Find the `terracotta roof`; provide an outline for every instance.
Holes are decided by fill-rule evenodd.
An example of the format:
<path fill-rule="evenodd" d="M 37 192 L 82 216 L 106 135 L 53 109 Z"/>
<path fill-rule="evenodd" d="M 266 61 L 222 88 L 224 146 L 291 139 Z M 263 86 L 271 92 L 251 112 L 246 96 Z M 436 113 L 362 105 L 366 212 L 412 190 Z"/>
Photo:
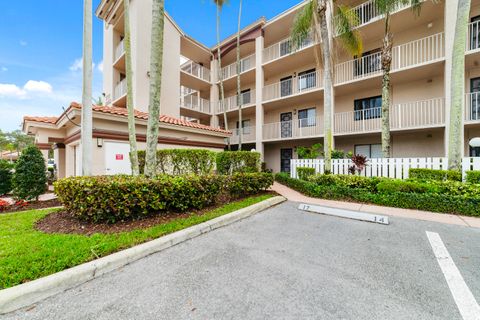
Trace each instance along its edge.
<path fill-rule="evenodd" d="M 159 120 L 163 123 L 204 130 L 221 133 L 227 134 L 231 134 L 231 132 L 222 129 L 191 122 L 177 118 L 165 115 L 160 115 Z M 93 111 L 98 112 L 116 115 L 124 116 L 128 116 L 128 112 L 126 108 L 122 108 L 107 106 L 103 106 L 93 105 L 92 108 Z M 55 124 L 60 118 L 54 117 L 37 117 L 25 116 L 23 121 L 32 121 L 37 122 L 50 123 Z M 134 111 L 136 119 L 148 120 L 148 113 L 137 110 Z M 71 103 L 70 108 L 81 109 L 81 105 L 75 102 Z"/>

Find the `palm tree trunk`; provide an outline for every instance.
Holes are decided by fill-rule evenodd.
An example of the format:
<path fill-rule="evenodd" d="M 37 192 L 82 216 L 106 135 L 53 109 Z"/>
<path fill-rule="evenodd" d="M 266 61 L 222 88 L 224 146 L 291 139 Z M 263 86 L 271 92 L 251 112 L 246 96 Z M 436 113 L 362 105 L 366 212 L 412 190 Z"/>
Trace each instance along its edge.
<path fill-rule="evenodd" d="M 221 9 L 220 4 L 217 4 L 217 8 L 216 6 L 217 12 L 216 22 L 217 36 L 217 49 L 218 71 L 218 78 L 220 82 L 220 102 L 222 106 L 223 111 L 224 125 L 224 129 L 228 131 L 228 124 L 227 113 L 225 108 L 224 101 L 225 96 L 224 95 L 223 76 L 221 59 L 220 36 L 220 13 Z M 230 140 L 231 139 L 227 138 L 228 148 L 229 151 L 230 149 Z"/>
<path fill-rule="evenodd" d="M 241 94 L 241 73 L 240 50 L 241 23 L 242 7 L 242 0 L 240 0 L 239 7 L 238 21 L 237 44 L 236 52 L 237 64 L 237 103 L 239 110 L 239 139 L 238 150 L 241 151 L 242 149 L 242 136 L 243 132 L 242 117 L 242 106 L 243 100 Z"/>
<path fill-rule="evenodd" d="M 81 130 L 82 160 L 82 175 L 89 176 L 92 174 L 92 149 L 93 145 L 92 140 L 92 126 L 93 128 L 92 119 L 92 31 L 92 0 L 84 0 L 84 15 L 83 38 L 83 79 L 82 102 Z"/>
<path fill-rule="evenodd" d="M 382 106 L 381 110 L 382 114 L 382 153 L 384 158 L 391 158 L 391 147 L 390 124 L 390 116 L 391 92 L 390 73 L 392 57 L 393 36 L 390 31 L 390 13 L 385 13 L 385 30 L 381 58 L 383 76 L 382 79 Z"/>
<path fill-rule="evenodd" d="M 153 0 L 152 11 L 151 57 L 150 74 L 150 88 L 149 111 L 149 116 L 147 128 L 147 145 L 146 152 L 145 175 L 151 177 L 155 175 L 156 171 L 156 155 L 158 140 L 160 104 L 162 81 L 163 54 L 164 32 L 164 0 Z"/>
<path fill-rule="evenodd" d="M 133 77 L 132 64 L 131 41 L 131 37 L 129 17 L 129 4 L 130 0 L 124 0 L 124 28 L 125 32 L 124 43 L 125 50 L 126 70 L 127 92 L 128 127 L 130 148 L 130 157 L 132 173 L 135 176 L 139 175 L 139 168 L 137 148 L 136 133 L 134 109 L 133 100 Z"/>

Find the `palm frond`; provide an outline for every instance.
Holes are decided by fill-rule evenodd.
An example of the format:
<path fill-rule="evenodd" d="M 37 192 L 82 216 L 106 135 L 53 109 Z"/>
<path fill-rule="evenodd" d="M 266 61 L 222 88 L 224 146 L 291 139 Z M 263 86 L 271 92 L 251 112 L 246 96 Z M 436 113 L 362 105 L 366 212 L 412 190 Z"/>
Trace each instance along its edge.
<path fill-rule="evenodd" d="M 354 10 L 347 6 L 343 5 L 338 5 L 338 12 L 335 20 L 336 31 L 341 41 L 340 41 L 347 51 L 356 55 L 360 55 L 363 50 L 363 44 L 360 35 L 358 31 L 353 28 L 359 24 L 359 19 L 357 15 Z"/>
<path fill-rule="evenodd" d="M 229 3 L 229 0 L 212 0 L 215 5 L 219 7 L 220 11 L 224 5 Z"/>
<path fill-rule="evenodd" d="M 314 24 L 315 5 L 315 1 L 310 1 L 296 16 L 291 31 L 292 46 L 292 50 L 296 50 L 305 39 L 308 38 Z"/>

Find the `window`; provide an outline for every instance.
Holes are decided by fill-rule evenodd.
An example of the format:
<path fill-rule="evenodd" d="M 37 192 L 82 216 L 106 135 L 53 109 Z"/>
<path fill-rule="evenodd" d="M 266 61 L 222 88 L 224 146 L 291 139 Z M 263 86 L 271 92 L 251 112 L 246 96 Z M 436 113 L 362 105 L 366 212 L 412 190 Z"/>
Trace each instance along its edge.
<path fill-rule="evenodd" d="M 354 150 L 355 155 L 358 155 L 357 154 L 366 156 L 368 158 L 382 158 L 381 144 L 368 144 L 364 145 L 355 145 Z"/>
<path fill-rule="evenodd" d="M 243 127 L 242 134 L 244 135 L 249 134 L 251 133 L 250 120 L 248 119 L 246 120 L 242 120 L 242 129 Z M 240 131 L 239 130 L 239 121 L 237 121 L 236 123 L 237 135 Z"/>
<path fill-rule="evenodd" d="M 311 127 L 316 125 L 316 109 L 314 108 L 311 108 L 307 109 L 299 110 L 298 113 L 299 127 L 302 128 L 307 127 Z"/>
<path fill-rule="evenodd" d="M 290 40 L 286 40 L 280 43 L 280 56 L 284 56 L 290 54 L 291 52 L 291 44 Z"/>
<path fill-rule="evenodd" d="M 381 117 L 381 110 L 382 100 L 381 96 L 372 97 L 354 100 L 354 121 L 373 119 Z"/>
<path fill-rule="evenodd" d="M 299 91 L 301 91 L 316 87 L 316 74 L 315 69 L 311 69 L 303 72 L 298 73 L 298 85 Z"/>
<path fill-rule="evenodd" d="M 355 77 L 364 75 L 375 72 L 381 70 L 381 59 L 380 48 L 372 50 L 363 53 L 360 59 L 356 56 L 354 56 L 354 68 L 353 72 Z"/>
<path fill-rule="evenodd" d="M 251 89 L 247 89 L 242 91 L 241 92 L 242 105 L 246 105 L 251 103 Z"/>
<path fill-rule="evenodd" d="M 480 78 L 472 78 L 474 79 L 470 79 L 470 92 L 469 97 L 466 105 L 470 104 L 470 110 L 466 111 L 470 114 L 467 114 L 468 120 L 480 120 Z"/>
<path fill-rule="evenodd" d="M 292 76 L 291 76 L 280 79 L 281 95 L 282 97 L 291 95 L 292 93 Z"/>
<path fill-rule="evenodd" d="M 476 16 L 471 18 L 470 23 L 471 21 L 471 25 L 469 27 L 469 43 L 470 41 L 469 49 L 472 50 L 480 48 L 480 16 Z"/>

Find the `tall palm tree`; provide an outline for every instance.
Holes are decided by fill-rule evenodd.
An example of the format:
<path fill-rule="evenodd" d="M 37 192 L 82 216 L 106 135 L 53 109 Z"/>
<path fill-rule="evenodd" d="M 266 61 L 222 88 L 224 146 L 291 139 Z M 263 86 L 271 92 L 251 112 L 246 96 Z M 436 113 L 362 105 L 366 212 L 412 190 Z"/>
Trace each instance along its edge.
<path fill-rule="evenodd" d="M 156 155 L 158 140 L 160 105 L 162 78 L 163 59 L 164 27 L 164 0 L 152 0 L 152 23 L 151 46 L 150 79 L 149 115 L 147 129 L 147 141 L 145 167 L 145 175 L 151 177 L 155 175 L 156 171 Z"/>
<path fill-rule="evenodd" d="M 130 19 L 129 4 L 130 0 L 124 0 L 124 44 L 125 52 L 126 70 L 127 92 L 128 127 L 130 148 L 130 156 L 132 173 L 134 176 L 139 175 L 139 164 L 138 159 L 136 135 L 135 118 L 133 100 L 133 76 L 132 63 L 131 42 Z"/>
<path fill-rule="evenodd" d="M 382 151 L 383 157 L 388 158 L 391 156 L 390 116 L 391 94 L 391 81 L 390 74 L 392 58 L 393 39 L 393 35 L 391 31 L 391 16 L 400 6 L 407 5 L 411 6 L 415 14 L 419 15 L 421 6 L 422 0 L 376 0 L 375 4 L 377 13 L 384 16 L 384 36 L 381 51 L 382 83 L 382 105 L 381 109 L 382 119 Z"/>
<path fill-rule="evenodd" d="M 239 5 L 238 23 L 237 40 L 236 54 L 237 64 L 237 103 L 239 110 L 239 139 L 238 150 L 241 151 L 242 147 L 242 136 L 243 132 L 242 119 L 242 110 L 243 98 L 241 95 L 241 71 L 240 48 L 241 25 L 242 7 L 242 0 L 240 0 Z"/>
<path fill-rule="evenodd" d="M 462 123 L 464 102 L 465 82 L 465 52 L 467 37 L 467 32 L 471 1 L 469 0 L 458 0 L 457 14 L 456 18 L 452 57 L 451 74 L 450 97 L 451 101 L 450 106 L 450 114 L 448 144 L 448 164 L 450 170 L 462 170 L 463 138 L 464 131 Z"/>
<path fill-rule="evenodd" d="M 333 43 L 334 35 L 334 23 L 335 25 L 335 33 L 339 35 L 340 42 L 346 50 L 357 55 L 362 52 L 362 42 L 358 33 L 353 27 L 358 19 L 351 9 L 343 5 L 337 6 L 334 0 L 310 0 L 296 17 L 292 30 L 292 44 L 294 48 L 299 46 L 309 35 L 313 30 L 313 35 L 314 41 L 320 43 L 320 51 L 315 48 L 315 55 L 318 71 L 323 64 L 324 107 L 324 128 L 325 132 L 324 147 L 325 171 L 331 171 L 331 157 L 333 146 L 333 132 L 332 128 L 333 116 L 334 95 L 333 80 L 333 67 L 334 47 Z M 336 8 L 338 13 L 335 19 L 333 19 L 333 13 Z"/>
<path fill-rule="evenodd" d="M 216 22 L 217 44 L 218 78 L 220 85 L 220 102 L 222 106 L 223 112 L 223 117 L 225 130 L 228 130 L 228 125 L 227 112 L 224 105 L 224 100 L 225 96 L 224 93 L 223 76 L 221 58 L 220 35 L 220 17 L 223 6 L 225 4 L 229 1 L 227 0 L 212 0 L 216 6 Z M 230 149 L 230 142 L 229 138 L 227 139 L 228 145 L 228 149 Z"/>
<path fill-rule="evenodd" d="M 92 149 L 93 145 L 92 138 L 92 76 L 92 21 L 93 12 L 92 5 L 92 0 L 84 0 L 84 15 L 83 38 L 83 79 L 82 102 L 81 130 L 82 160 L 82 175 L 87 176 L 92 175 Z"/>

